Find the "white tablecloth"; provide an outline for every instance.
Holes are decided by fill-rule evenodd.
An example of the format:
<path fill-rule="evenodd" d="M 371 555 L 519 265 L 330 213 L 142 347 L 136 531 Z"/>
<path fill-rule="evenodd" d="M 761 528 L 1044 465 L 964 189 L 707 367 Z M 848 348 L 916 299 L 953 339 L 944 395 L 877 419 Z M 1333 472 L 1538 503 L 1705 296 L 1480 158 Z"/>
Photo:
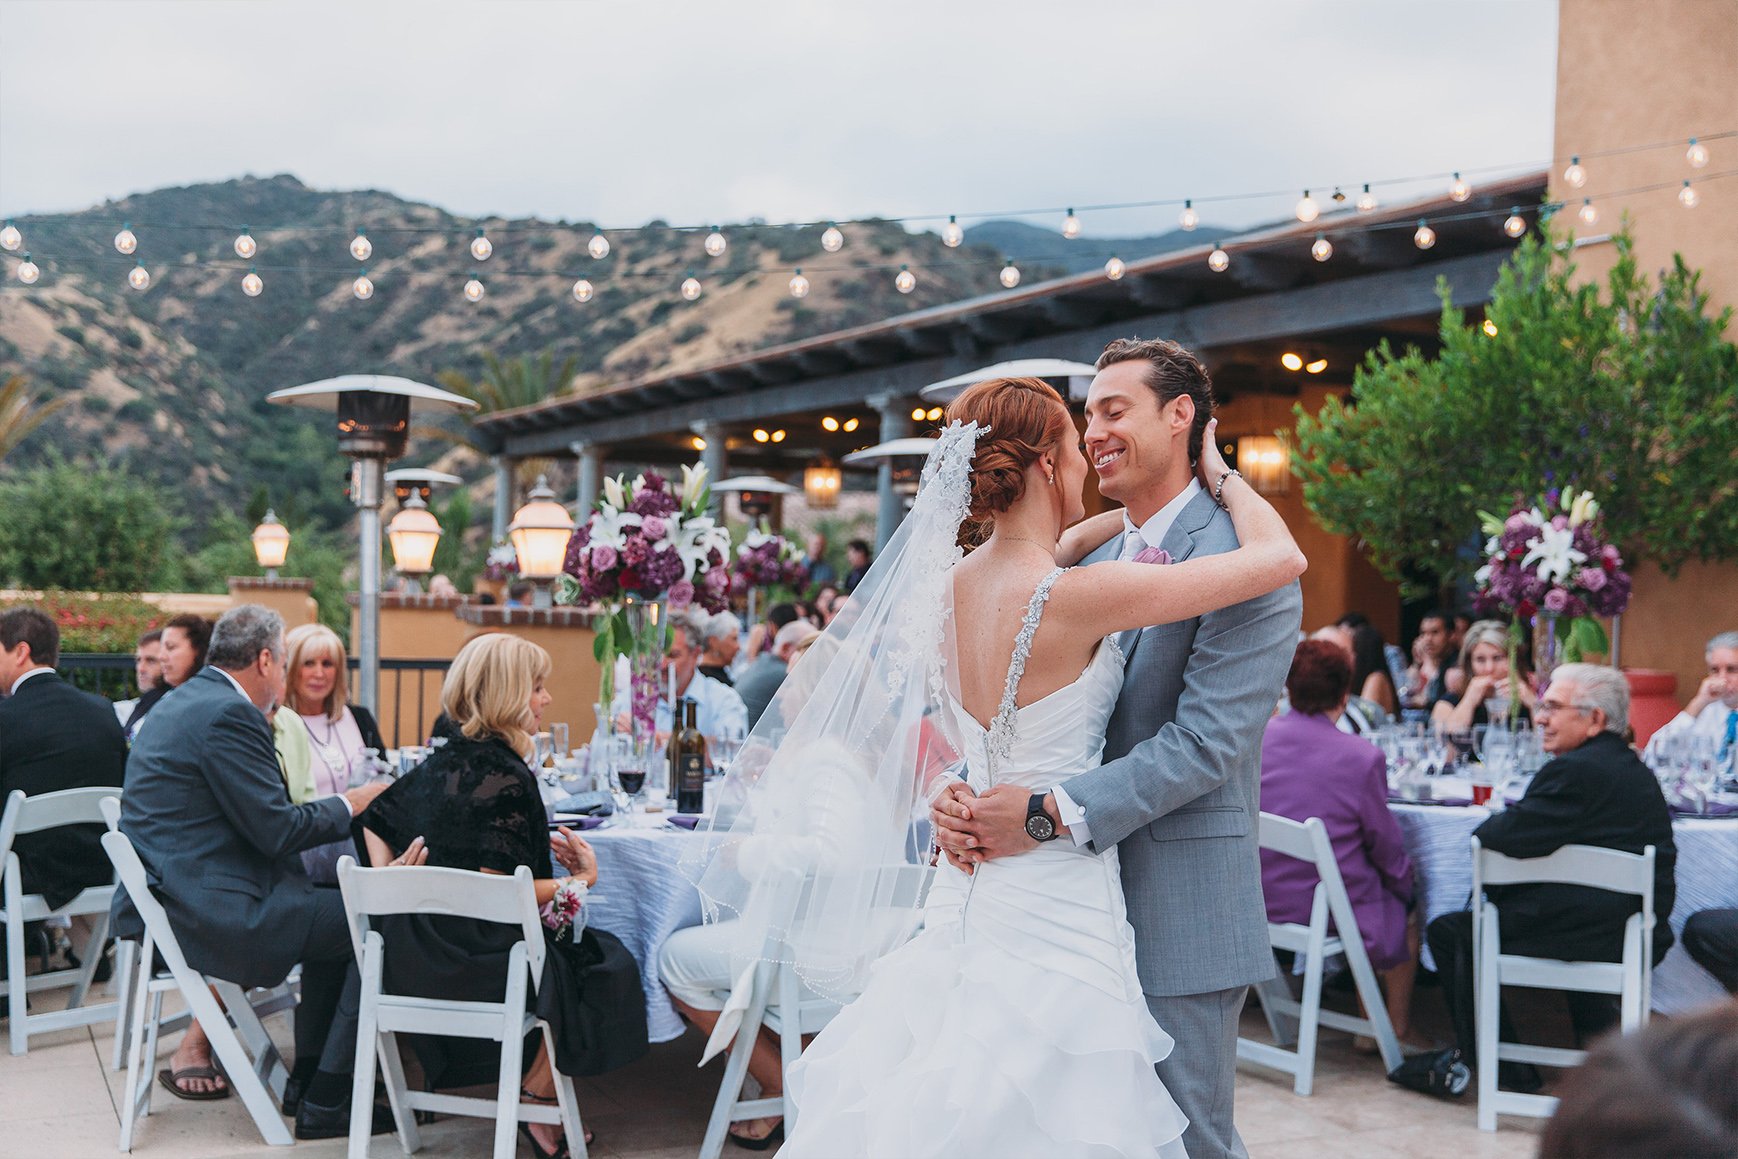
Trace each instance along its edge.
<path fill-rule="evenodd" d="M 1669 923 L 1679 938 L 1653 975 L 1653 1010 L 1668 1014 L 1681 1013 L 1724 998 L 1726 992 L 1681 947 L 1682 926 L 1690 914 L 1706 908 L 1738 907 L 1738 819 L 1681 818 L 1674 821 L 1674 838 L 1678 853 L 1675 876 L 1676 898 Z M 1481 806 L 1453 807 L 1390 803 L 1390 808 L 1402 831 L 1406 849 L 1413 862 L 1426 923 L 1441 914 L 1467 909 L 1470 900 L 1472 871 L 1469 838 L 1490 812 Z M 1427 944 L 1422 952 L 1425 966 L 1435 968 Z"/>

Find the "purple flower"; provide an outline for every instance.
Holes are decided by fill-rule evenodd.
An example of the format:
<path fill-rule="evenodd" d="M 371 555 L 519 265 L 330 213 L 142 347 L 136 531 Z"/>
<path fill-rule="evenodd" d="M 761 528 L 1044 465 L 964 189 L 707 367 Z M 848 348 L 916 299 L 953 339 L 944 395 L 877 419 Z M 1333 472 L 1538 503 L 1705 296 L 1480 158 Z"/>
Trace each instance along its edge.
<path fill-rule="evenodd" d="M 722 596 L 729 589 L 729 575 L 722 569 L 715 566 L 705 571 L 703 581 L 706 592 L 713 597 Z"/>
<path fill-rule="evenodd" d="M 1543 596 L 1542 605 L 1546 611 L 1558 614 L 1562 614 L 1569 608 L 1570 598 L 1567 592 L 1561 588 L 1553 587 Z"/>
<path fill-rule="evenodd" d="M 1507 519 L 1504 525 L 1504 531 L 1509 532 L 1530 531 L 1534 525 L 1526 512 L 1516 512 Z"/>
<path fill-rule="evenodd" d="M 686 579 L 681 579 L 671 586 L 668 593 L 670 605 L 673 610 L 685 609 L 693 603 L 696 593 L 694 585 Z"/>
<path fill-rule="evenodd" d="M 1568 516 L 1563 514 L 1559 514 L 1551 519 L 1551 526 L 1556 529 L 1561 530 L 1568 528 Z"/>
<path fill-rule="evenodd" d="M 659 478 L 660 489 L 652 489 L 649 482 L 657 476 L 649 474 L 647 488 L 637 493 L 629 504 L 629 510 L 644 517 L 667 517 L 676 513 L 679 508 L 677 501 L 669 492 L 661 489 L 662 480 Z"/>
<path fill-rule="evenodd" d="M 617 565 L 619 558 L 617 551 L 608 545 L 599 545 L 591 549 L 590 562 L 593 569 L 600 571 L 608 571 Z"/>
<path fill-rule="evenodd" d="M 1608 578 L 1606 573 L 1600 568 L 1583 568 L 1577 573 L 1576 581 L 1586 592 L 1595 593 L 1603 589 L 1607 584 Z"/>
<path fill-rule="evenodd" d="M 644 518 L 641 525 L 642 532 L 648 540 L 655 542 L 664 540 L 668 534 L 668 526 L 663 518 L 653 515 Z"/>
<path fill-rule="evenodd" d="M 632 534 L 627 540 L 621 554 L 623 562 L 629 567 L 640 568 L 645 564 L 650 554 L 650 548 L 643 538 Z"/>

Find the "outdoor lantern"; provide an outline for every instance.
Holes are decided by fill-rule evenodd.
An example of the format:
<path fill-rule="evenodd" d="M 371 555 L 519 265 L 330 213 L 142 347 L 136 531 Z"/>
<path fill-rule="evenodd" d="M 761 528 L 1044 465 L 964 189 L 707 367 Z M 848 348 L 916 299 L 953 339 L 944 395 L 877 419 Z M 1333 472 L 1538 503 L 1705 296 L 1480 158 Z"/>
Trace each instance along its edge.
<path fill-rule="evenodd" d="M 276 580 L 278 567 L 283 566 L 290 540 L 290 534 L 287 529 L 277 518 L 272 510 L 269 509 L 260 523 L 253 531 L 251 537 L 258 565 L 265 570 L 266 578 Z"/>
<path fill-rule="evenodd" d="M 1253 488 L 1261 495 L 1287 494 L 1289 490 L 1289 455 L 1285 442 L 1276 436 L 1240 436 L 1236 442 L 1236 466 Z"/>
<path fill-rule="evenodd" d="M 804 471 L 804 492 L 807 504 L 812 509 L 831 509 L 837 506 L 842 483 L 842 473 L 840 467 L 823 457 Z"/>
<path fill-rule="evenodd" d="M 417 594 L 421 591 L 420 578 L 432 571 L 432 561 L 443 531 L 418 491 L 412 490 L 400 510 L 389 523 L 386 529 L 397 571 L 406 578 L 409 594 Z"/>
<path fill-rule="evenodd" d="M 561 572 L 568 545 L 576 523 L 565 507 L 555 501 L 555 493 L 548 486 L 546 477 L 540 475 L 535 486 L 528 495 L 528 502 L 517 511 L 507 531 L 516 555 L 519 575 L 535 584 L 534 606 L 549 607 L 553 603 L 549 583 Z"/>

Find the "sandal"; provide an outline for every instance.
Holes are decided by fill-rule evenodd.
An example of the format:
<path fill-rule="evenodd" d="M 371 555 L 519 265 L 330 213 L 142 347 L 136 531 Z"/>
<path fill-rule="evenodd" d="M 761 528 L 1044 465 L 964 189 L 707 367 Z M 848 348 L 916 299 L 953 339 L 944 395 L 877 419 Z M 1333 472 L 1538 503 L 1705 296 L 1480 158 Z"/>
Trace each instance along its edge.
<path fill-rule="evenodd" d="M 177 1070 L 167 1069 L 160 1070 L 158 1075 L 159 1083 L 177 1097 L 189 1101 L 212 1101 L 228 1098 L 232 1092 L 227 1078 L 218 1067 L 210 1065 L 181 1068 Z M 186 1079 L 222 1080 L 224 1085 L 212 1091 L 191 1091 L 180 1085 Z"/>
<path fill-rule="evenodd" d="M 766 1151 L 783 1140 L 786 1133 L 782 1116 L 775 1126 L 766 1135 L 757 1138 L 740 1134 L 732 1130 L 728 1132 L 728 1138 L 737 1145 L 752 1151 Z"/>
<path fill-rule="evenodd" d="M 542 1159 L 564 1159 L 570 1152 L 564 1137 L 559 1147 L 553 1152 L 544 1151 L 529 1130 L 529 1124 L 521 1124 L 520 1129 L 532 1146 L 535 1153 Z M 520 1091 L 522 1099 L 540 1105 L 558 1105 L 558 1099 L 553 1096 L 543 1096 L 532 1093 L 522 1087 Z M 595 1133 L 587 1127 L 584 1134 L 585 1145 L 589 1148 L 595 1141 Z"/>

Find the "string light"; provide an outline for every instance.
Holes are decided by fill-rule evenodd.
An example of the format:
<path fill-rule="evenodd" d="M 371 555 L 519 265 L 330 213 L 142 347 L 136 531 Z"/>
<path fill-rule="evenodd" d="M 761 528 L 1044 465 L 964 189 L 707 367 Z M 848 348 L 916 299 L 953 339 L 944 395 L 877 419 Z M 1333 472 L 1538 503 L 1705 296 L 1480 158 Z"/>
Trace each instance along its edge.
<path fill-rule="evenodd" d="M 1449 189 L 1449 196 L 1455 203 L 1463 203 L 1470 199 L 1472 192 L 1470 184 L 1463 180 L 1460 173 L 1456 170 L 1453 174 L 1453 179 Z"/>
<path fill-rule="evenodd" d="M 1082 229 L 1080 221 L 1072 208 L 1068 208 L 1060 230 L 1063 238 L 1072 240 L 1079 237 Z"/>
<path fill-rule="evenodd" d="M 368 300 L 374 295 L 374 283 L 368 278 L 366 268 L 361 273 L 352 283 L 352 293 L 357 300 Z"/>
<path fill-rule="evenodd" d="M 1332 245 L 1323 233 L 1318 233 L 1310 249 L 1311 256 L 1318 262 L 1325 263 L 1331 258 L 1334 251 Z"/>
<path fill-rule="evenodd" d="M 1504 220 L 1503 227 L 1505 234 L 1511 238 L 1519 238 L 1526 232 L 1526 222 L 1517 208 Z"/>
<path fill-rule="evenodd" d="M 1700 202 L 1699 194 L 1693 187 L 1689 180 L 1685 180 L 1677 195 L 1678 202 L 1685 208 L 1694 209 Z"/>
<path fill-rule="evenodd" d="M 249 297 L 257 297 L 263 292 L 263 282 L 255 270 L 251 269 L 242 280 L 242 288 L 245 295 Z"/>
<path fill-rule="evenodd" d="M 722 256 L 726 251 L 728 242 L 718 227 L 714 226 L 712 230 L 705 238 L 703 244 L 704 251 L 709 256 L 715 258 Z"/>
<path fill-rule="evenodd" d="M 1005 259 L 1005 264 L 998 275 L 1001 285 L 1009 289 L 1013 289 L 1020 283 L 1021 274 L 1011 258 Z"/>
<path fill-rule="evenodd" d="M 809 280 L 802 273 L 801 268 L 797 268 L 789 282 L 789 291 L 792 297 L 798 299 L 805 298 L 810 293 L 811 285 Z"/>
<path fill-rule="evenodd" d="M 240 233 L 234 240 L 233 247 L 237 256 L 243 259 L 250 259 L 256 255 L 258 248 L 257 242 L 251 236 L 248 227 L 244 225 Z"/>
<path fill-rule="evenodd" d="M 1586 185 L 1587 175 L 1578 155 L 1572 155 L 1570 165 L 1563 171 L 1563 179 L 1569 187 L 1579 189 Z"/>
<path fill-rule="evenodd" d="M 1367 214 L 1375 211 L 1379 206 L 1379 201 L 1371 191 L 1370 184 L 1366 183 L 1362 187 L 1362 192 L 1355 204 L 1358 212 L 1362 214 Z"/>
<path fill-rule="evenodd" d="M 1421 250 L 1428 250 L 1436 244 L 1437 237 L 1435 232 L 1426 221 L 1421 219 L 1413 236 L 1415 246 Z"/>
<path fill-rule="evenodd" d="M 601 260 L 609 255 L 611 248 L 611 243 L 601 232 L 593 235 L 587 245 L 587 250 L 591 258 L 595 260 Z"/>
<path fill-rule="evenodd" d="M 1499 329 L 1496 323 L 1489 319 L 1483 321 L 1481 328 L 1486 335 L 1493 338 L 1498 335 Z"/>
<path fill-rule="evenodd" d="M 1690 138 L 1686 155 L 1686 161 L 1693 168 L 1701 169 L 1709 163 L 1709 151 L 1704 145 L 1700 144 L 1696 138 Z"/>
<path fill-rule="evenodd" d="M 699 280 L 690 273 L 681 284 L 680 291 L 684 299 L 691 302 L 700 298 L 703 292 L 703 288 Z"/>
<path fill-rule="evenodd" d="M 16 252 L 22 243 L 22 235 L 11 220 L 7 220 L 3 228 L 0 228 L 0 248 L 10 252 Z"/>
<path fill-rule="evenodd" d="M 902 294 L 909 294 L 915 289 L 916 283 L 915 277 L 906 265 L 902 264 L 895 280 L 895 289 Z"/>
<path fill-rule="evenodd" d="M 571 292 L 574 299 L 580 303 L 586 303 L 592 300 L 595 294 L 595 290 L 591 282 L 582 278 L 574 282 Z"/>
<path fill-rule="evenodd" d="M 466 300 L 474 304 L 481 301 L 485 297 L 486 289 L 481 279 L 473 276 L 464 284 L 463 293 Z"/>
<path fill-rule="evenodd" d="M 1105 263 L 1104 272 L 1106 278 L 1113 281 L 1120 280 L 1126 272 L 1126 265 L 1119 257 L 1113 256 Z"/>
<path fill-rule="evenodd" d="M 958 224 L 954 215 L 949 215 L 948 221 L 942 232 L 942 240 L 944 245 L 950 248 L 957 248 L 964 241 L 964 232 Z"/>
<path fill-rule="evenodd" d="M 356 261 L 366 261 L 372 254 L 373 248 L 363 229 L 359 227 L 349 246 L 349 253 Z"/>
<path fill-rule="evenodd" d="M 835 224 L 830 223 L 821 236 L 821 243 L 823 250 L 829 253 L 835 253 L 840 251 L 844 244 L 844 236 Z"/>
<path fill-rule="evenodd" d="M 1192 231 L 1196 229 L 1199 223 L 1199 216 L 1192 206 L 1192 199 L 1186 199 L 1182 210 L 1179 215 L 1178 220 L 1179 227 L 1185 231 Z"/>
<path fill-rule="evenodd" d="M 127 275 L 128 284 L 135 290 L 142 291 L 150 286 L 151 276 L 148 270 L 141 263 L 136 265 Z"/>
<path fill-rule="evenodd" d="M 1230 262 L 1229 254 L 1220 246 L 1216 244 L 1208 258 L 1208 266 L 1212 271 L 1222 273 L 1228 269 Z"/>
<path fill-rule="evenodd" d="M 124 255 L 131 255 L 137 250 L 137 239 L 130 227 L 130 223 L 124 223 L 121 230 L 115 236 L 113 243 L 116 250 Z"/>
<path fill-rule="evenodd" d="M 1305 190 L 1302 197 L 1297 203 L 1294 210 L 1297 220 L 1303 223 L 1309 223 L 1315 221 L 1319 215 L 1319 207 L 1311 195 L 1309 190 Z"/>
<path fill-rule="evenodd" d="M 469 247 L 471 256 L 477 261 L 487 261 L 493 253 L 493 247 L 483 228 L 478 228 L 476 234 Z"/>
<path fill-rule="evenodd" d="M 16 270 L 16 275 L 19 281 L 27 285 L 35 284 L 40 276 L 40 268 L 32 261 L 30 253 L 26 252 L 20 264 Z"/>
<path fill-rule="evenodd" d="M 1597 223 L 1599 215 L 1597 207 L 1592 203 L 1590 198 L 1584 198 L 1577 215 L 1582 224 L 1591 226 Z"/>

